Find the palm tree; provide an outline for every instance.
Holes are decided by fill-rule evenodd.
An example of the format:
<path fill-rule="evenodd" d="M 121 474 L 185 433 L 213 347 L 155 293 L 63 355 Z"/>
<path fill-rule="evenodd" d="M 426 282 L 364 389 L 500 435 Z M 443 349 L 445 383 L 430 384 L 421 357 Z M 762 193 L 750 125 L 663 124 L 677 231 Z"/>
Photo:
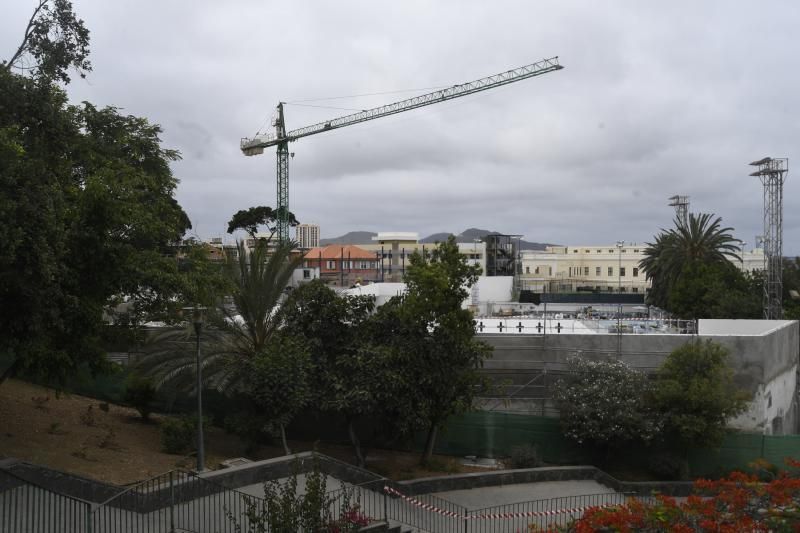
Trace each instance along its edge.
<path fill-rule="evenodd" d="M 209 316 L 208 325 L 204 330 L 201 355 L 202 375 L 205 386 L 229 393 L 240 391 L 248 369 L 247 363 L 263 352 L 279 327 L 277 312 L 282 302 L 282 297 L 294 271 L 303 260 L 302 255 L 292 255 L 294 244 L 281 242 L 268 254 L 268 243 L 260 240 L 249 255 L 243 242 L 237 243 L 238 257 L 228 262 L 227 271 L 234 287 L 233 294 L 234 311 L 221 306 Z M 196 363 L 191 323 L 184 327 L 169 330 L 153 337 L 145 344 L 145 356 L 136 364 L 140 371 L 153 379 L 156 389 L 168 386 L 181 391 L 196 393 Z"/>
<path fill-rule="evenodd" d="M 663 230 L 656 237 L 654 243 L 649 243 L 644 252 L 645 258 L 640 262 L 640 266 L 647 274 L 648 279 L 652 279 L 652 287 L 647 297 L 650 304 L 665 308 L 670 290 L 690 265 L 700 264 L 730 266 L 730 259 L 739 260 L 740 242 L 732 236 L 733 227 L 721 227 L 722 218 L 718 217 L 714 219 L 712 214 L 689 214 L 688 221 L 684 223 L 679 219 L 675 219 L 675 227 L 667 231 Z"/>

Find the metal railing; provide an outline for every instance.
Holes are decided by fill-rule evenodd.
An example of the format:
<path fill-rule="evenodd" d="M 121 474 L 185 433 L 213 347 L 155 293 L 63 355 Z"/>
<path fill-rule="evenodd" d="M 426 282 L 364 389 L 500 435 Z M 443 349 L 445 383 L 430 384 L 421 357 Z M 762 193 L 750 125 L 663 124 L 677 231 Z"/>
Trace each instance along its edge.
<path fill-rule="evenodd" d="M 0 470 L 0 531 L 18 533 L 77 533 L 87 531 L 89 526 L 91 513 L 91 503 L 75 498 L 63 495 L 32 484 L 4 470 Z"/>
<path fill-rule="evenodd" d="M 534 524 L 539 528 L 545 530 L 556 526 L 562 527 L 567 525 L 574 520 L 579 519 L 588 508 L 616 505 L 621 505 L 634 496 L 630 494 L 611 492 L 598 494 L 569 496 L 515 503 L 490 507 L 469 511 L 466 527 L 462 530 L 466 533 L 514 533 L 520 531 L 528 531 L 529 526 Z"/>
<path fill-rule="evenodd" d="M 247 510 L 254 510 L 256 515 L 262 512 L 265 504 L 262 498 L 247 494 L 199 477 L 193 473 L 181 471 L 173 471 L 144 481 L 127 488 L 105 501 L 94 506 L 91 512 L 91 533 L 126 533 L 131 532 L 152 533 L 186 531 L 193 532 L 235 533 L 239 530 L 236 523 L 229 519 L 229 515 L 235 516 L 241 530 L 248 531 L 250 516 Z"/>
<path fill-rule="evenodd" d="M 126 488 L 99 504 L 56 493 L 0 469 L 0 531 L 19 533 L 206 533 L 237 533 L 257 530 L 255 521 L 266 514 L 266 499 L 231 489 L 188 472 L 173 471 Z M 384 488 L 392 481 L 380 479 L 327 492 L 324 499 L 331 524 L 364 525 L 378 521 L 409 527 L 419 532 L 442 533 L 509 533 L 527 530 L 532 523 L 542 528 L 563 526 L 580 517 L 587 508 L 622 504 L 632 496 L 627 494 L 612 493 L 572 496 L 522 502 L 473 510 L 429 494 L 409 496 Z"/>

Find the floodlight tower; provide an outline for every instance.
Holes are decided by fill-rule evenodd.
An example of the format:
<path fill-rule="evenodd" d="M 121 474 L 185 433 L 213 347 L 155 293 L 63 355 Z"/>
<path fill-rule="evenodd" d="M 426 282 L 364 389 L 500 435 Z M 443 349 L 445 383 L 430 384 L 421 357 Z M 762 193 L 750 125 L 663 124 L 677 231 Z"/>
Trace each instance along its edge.
<path fill-rule="evenodd" d="M 669 198 L 670 202 L 669 205 L 675 208 L 676 218 L 679 222 L 685 226 L 688 224 L 689 204 L 689 196 L 676 195 Z"/>
<path fill-rule="evenodd" d="M 759 177 L 763 187 L 763 217 L 764 231 L 762 239 L 764 252 L 764 293 L 763 298 L 764 318 L 768 320 L 782 319 L 782 233 L 783 211 L 782 207 L 783 187 L 788 169 L 788 158 L 765 158 L 749 164 L 759 169 L 749 175 Z"/>

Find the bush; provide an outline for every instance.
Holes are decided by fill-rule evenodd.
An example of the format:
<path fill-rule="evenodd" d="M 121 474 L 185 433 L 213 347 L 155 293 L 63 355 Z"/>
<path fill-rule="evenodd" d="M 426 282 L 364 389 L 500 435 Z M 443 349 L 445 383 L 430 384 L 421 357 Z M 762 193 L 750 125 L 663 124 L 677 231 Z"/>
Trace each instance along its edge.
<path fill-rule="evenodd" d="M 129 404 L 137 410 L 143 420 L 147 421 L 152 410 L 152 404 L 156 395 L 156 390 L 151 379 L 146 377 L 135 374 L 131 374 L 126 381 L 125 402 Z"/>
<path fill-rule="evenodd" d="M 176 418 L 167 418 L 161 422 L 161 441 L 162 449 L 165 453 L 176 454 L 183 454 L 195 448 L 194 442 L 197 424 L 196 417 L 184 416 Z"/>
<path fill-rule="evenodd" d="M 686 462 L 679 456 L 670 452 L 656 452 L 649 458 L 647 467 L 650 473 L 654 475 L 660 480 L 670 481 L 673 480 L 682 480 L 688 478 L 688 472 L 686 472 Z"/>
<path fill-rule="evenodd" d="M 566 380 L 558 381 L 554 396 L 559 406 L 563 435 L 580 445 L 588 444 L 608 453 L 610 449 L 620 449 L 627 445 L 648 444 L 659 436 L 663 422 L 646 399 L 652 387 L 646 375 L 629 367 L 626 363 L 617 360 L 597 361 L 574 357 L 569 359 L 570 373 Z"/>
<path fill-rule="evenodd" d="M 239 436 L 245 445 L 245 453 L 250 454 L 255 453 L 261 444 L 273 444 L 273 435 L 266 429 L 268 426 L 268 420 L 263 416 L 246 412 L 229 415 L 225 417 L 223 427 L 227 433 Z"/>
<path fill-rule="evenodd" d="M 515 446 L 511 449 L 510 458 L 510 467 L 519 469 L 524 468 L 533 468 L 541 466 L 542 462 L 537 449 L 534 445 L 528 444 L 521 445 Z"/>

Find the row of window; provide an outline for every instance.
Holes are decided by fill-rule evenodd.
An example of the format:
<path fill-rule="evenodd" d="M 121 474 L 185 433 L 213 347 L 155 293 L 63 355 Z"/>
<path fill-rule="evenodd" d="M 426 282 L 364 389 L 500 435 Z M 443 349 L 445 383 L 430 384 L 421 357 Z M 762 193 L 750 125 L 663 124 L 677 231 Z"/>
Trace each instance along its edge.
<path fill-rule="evenodd" d="M 590 267 L 586 266 L 587 267 L 569 267 L 569 277 L 578 276 L 589 276 Z M 619 267 L 619 277 L 627 277 L 626 267 Z M 607 276 L 611 277 L 614 276 L 614 267 L 610 265 L 607 269 Z M 639 267 L 632 267 L 632 277 L 639 277 Z M 595 267 L 595 277 L 600 277 L 602 274 L 602 267 Z M 534 270 L 534 274 L 541 274 L 540 267 L 536 266 Z M 525 273 L 530 275 L 530 266 L 525 266 Z M 552 267 L 548 267 L 548 276 L 552 276 Z"/>
<path fill-rule="evenodd" d="M 325 268 L 328 270 L 336 270 L 340 268 L 343 270 L 356 270 L 377 269 L 377 261 L 365 261 L 357 260 L 359 261 L 337 260 L 325 260 Z M 318 264 L 318 262 L 308 261 L 304 261 L 304 267 L 308 268 L 312 266 L 316 266 L 314 263 Z M 342 265 L 337 268 L 337 264 Z"/>
<path fill-rule="evenodd" d="M 623 253 L 627 253 L 627 249 L 622 248 L 624 249 L 617 250 L 613 249 L 608 249 L 608 253 L 614 253 L 612 254 Z M 586 253 L 591 253 L 591 250 L 587 249 L 584 249 L 583 252 Z M 596 253 L 603 253 L 603 249 L 598 249 L 597 248 Z M 638 249 L 633 249 L 633 253 L 638 253 L 641 251 Z M 573 253 L 577 253 L 580 251 L 577 249 L 572 249 Z"/>

